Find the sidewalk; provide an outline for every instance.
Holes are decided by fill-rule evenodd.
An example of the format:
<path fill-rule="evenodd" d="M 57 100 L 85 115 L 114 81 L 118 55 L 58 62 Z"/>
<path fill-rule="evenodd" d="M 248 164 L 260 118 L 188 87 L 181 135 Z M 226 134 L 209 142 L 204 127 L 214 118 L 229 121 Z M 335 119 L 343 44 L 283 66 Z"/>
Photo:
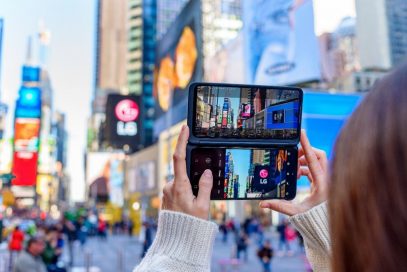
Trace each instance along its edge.
<path fill-rule="evenodd" d="M 229 233 L 227 243 L 223 243 L 221 234 L 219 234 L 215 242 L 213 258 L 212 257 L 211 270 L 213 272 L 238 271 L 246 272 L 244 271 L 254 271 L 263 272 L 262 267 L 257 255 L 258 244 L 257 241 L 257 237 L 253 235 L 250 240 L 250 244 L 248 250 L 248 262 L 239 261 L 230 257 L 234 256 L 235 248 L 233 235 Z M 274 252 L 274 256 L 272 260 L 272 271 L 302 272 L 309 271 L 305 255 L 300 249 L 296 241 L 291 245 L 295 253 L 293 256 L 280 256 L 281 254 L 276 250 L 278 247 L 278 238 L 275 233 L 269 232 L 265 234 L 265 239 L 271 239 Z"/>

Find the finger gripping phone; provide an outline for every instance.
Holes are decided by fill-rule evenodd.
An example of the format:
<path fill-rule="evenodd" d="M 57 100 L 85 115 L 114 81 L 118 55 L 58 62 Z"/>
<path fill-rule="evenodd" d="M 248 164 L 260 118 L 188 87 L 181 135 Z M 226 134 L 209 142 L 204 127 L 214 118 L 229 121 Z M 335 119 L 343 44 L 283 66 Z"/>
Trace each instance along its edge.
<path fill-rule="evenodd" d="M 296 194 L 296 186 L 298 151 L 297 146 L 300 138 L 302 103 L 303 94 L 301 89 L 292 87 L 283 87 L 248 85 L 203 83 L 192 83 L 189 88 L 188 123 L 190 130 L 190 136 L 187 148 L 187 162 L 188 174 L 192 185 L 193 193 L 197 195 L 199 188 L 199 180 L 205 169 L 211 169 L 214 180 L 211 196 L 211 200 L 256 199 L 293 199 Z"/>

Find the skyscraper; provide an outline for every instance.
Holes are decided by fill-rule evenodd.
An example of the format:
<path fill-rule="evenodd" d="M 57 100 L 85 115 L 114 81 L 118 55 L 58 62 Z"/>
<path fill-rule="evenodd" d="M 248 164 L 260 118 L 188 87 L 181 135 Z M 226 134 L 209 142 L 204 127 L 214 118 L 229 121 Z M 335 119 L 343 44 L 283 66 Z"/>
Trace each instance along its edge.
<path fill-rule="evenodd" d="M 141 112 L 143 116 L 143 127 L 145 138 L 144 145 L 152 144 L 153 132 L 154 102 L 153 95 L 153 79 L 155 59 L 156 36 L 157 2 L 153 0 L 129 0 L 129 11 L 128 22 L 129 26 L 128 41 L 128 68 L 127 72 L 128 86 L 129 93 L 139 95 L 143 94 L 143 108 Z"/>
<path fill-rule="evenodd" d="M 115 90 L 116 92 L 125 91 L 127 84 L 126 66 L 127 64 L 127 11 L 128 0 L 98 0 L 97 26 L 96 55 L 96 65 L 95 70 L 96 74 L 95 79 L 95 93 L 100 89 L 106 89 Z"/>
<path fill-rule="evenodd" d="M 95 61 L 95 73 L 94 92 L 92 104 L 92 115 L 88 121 L 88 149 L 94 151 L 103 149 L 103 134 L 102 129 L 105 118 L 105 109 L 107 96 L 111 93 L 127 93 L 127 20 L 128 0 L 97 0 L 96 50 Z"/>
<path fill-rule="evenodd" d="M 357 17 L 356 34 L 357 32 L 360 51 L 360 61 L 363 70 L 387 70 L 401 62 L 407 55 L 407 2 L 404 0 L 357 0 L 356 5 Z"/>

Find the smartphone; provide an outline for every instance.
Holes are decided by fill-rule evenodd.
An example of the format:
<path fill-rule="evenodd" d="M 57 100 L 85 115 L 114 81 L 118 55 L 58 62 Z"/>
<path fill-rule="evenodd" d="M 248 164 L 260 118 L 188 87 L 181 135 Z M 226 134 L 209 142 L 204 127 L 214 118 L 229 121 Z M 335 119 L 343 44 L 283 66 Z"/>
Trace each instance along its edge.
<path fill-rule="evenodd" d="M 190 129 L 190 135 L 188 143 L 187 162 L 188 172 L 194 193 L 198 192 L 199 180 L 205 169 L 211 169 L 214 176 L 214 181 L 211 199 L 216 200 L 255 199 L 292 199 L 296 196 L 298 144 L 300 137 L 303 93 L 301 88 L 234 84 L 204 83 L 192 83 L 189 89 L 188 114 L 188 125 Z"/>
<path fill-rule="evenodd" d="M 189 143 L 197 145 L 218 145 L 222 143 L 232 146 L 259 146 L 282 145 L 298 145 L 301 126 L 301 119 L 303 92 L 301 88 L 229 84 L 195 83 L 190 86 L 189 101 L 188 124 L 190 128 L 190 136 Z"/>
<path fill-rule="evenodd" d="M 213 186 L 211 194 L 211 200 L 265 199 L 284 199 L 289 200 L 294 198 L 296 194 L 297 178 L 297 160 L 298 152 L 297 147 L 255 148 L 216 147 L 194 147 L 189 144 L 187 155 L 187 159 L 190 163 L 189 170 L 190 179 L 194 195 L 197 195 L 199 190 L 199 180 L 205 169 L 211 169 L 213 176 Z"/>

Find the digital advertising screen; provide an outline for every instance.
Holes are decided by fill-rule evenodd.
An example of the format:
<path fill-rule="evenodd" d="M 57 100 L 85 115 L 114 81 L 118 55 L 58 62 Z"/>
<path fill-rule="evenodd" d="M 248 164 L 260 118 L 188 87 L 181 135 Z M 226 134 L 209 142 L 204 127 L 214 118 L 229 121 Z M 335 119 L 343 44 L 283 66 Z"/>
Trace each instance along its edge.
<path fill-rule="evenodd" d="M 289 85 L 317 80 L 321 77 L 318 45 L 314 30 L 313 0 L 252 0 L 250 1 L 242 1 L 245 43 L 246 77 L 249 83 L 268 85 Z"/>
<path fill-rule="evenodd" d="M 142 143 L 143 137 L 141 102 L 141 96 L 127 95 L 109 94 L 107 99 L 106 108 L 106 121 L 105 134 L 107 142 L 113 147 L 120 149 L 127 145 L 132 152 L 136 151 Z"/>
<path fill-rule="evenodd" d="M 142 162 L 133 168 L 128 170 L 130 173 L 129 178 L 128 189 L 130 193 L 138 192 L 143 193 L 151 191 L 155 188 L 156 180 L 156 165 L 154 161 L 145 161 L 147 162 Z"/>
<path fill-rule="evenodd" d="M 16 118 L 14 132 L 14 142 L 13 165 L 12 172 L 16 177 L 13 181 L 13 185 L 28 186 L 34 186 L 36 182 L 38 155 L 39 143 L 40 123 L 40 119 L 32 118 Z"/>
<path fill-rule="evenodd" d="M 203 85 L 198 85 L 196 95 L 196 113 L 194 123 L 193 132 L 196 137 L 207 137 L 240 138 L 294 139 L 298 138 L 300 125 L 300 104 L 301 94 L 299 90 L 291 89 L 249 88 L 231 87 Z"/>
<path fill-rule="evenodd" d="M 95 152 L 87 153 L 86 168 L 86 180 L 88 188 L 88 194 L 90 198 L 94 199 L 98 202 L 104 203 L 109 202 L 119 206 L 123 205 L 124 162 L 124 153 Z"/>
<path fill-rule="evenodd" d="M 188 95 L 187 89 L 190 82 L 202 80 L 203 73 L 202 52 L 201 6 L 199 0 L 192 0 L 187 4 L 163 38 L 158 42 L 156 55 L 157 59 L 155 65 L 153 95 L 156 101 L 155 106 L 156 120 L 154 126 L 154 134 L 157 138 L 159 133 L 165 129 L 181 121 L 187 117 Z"/>

